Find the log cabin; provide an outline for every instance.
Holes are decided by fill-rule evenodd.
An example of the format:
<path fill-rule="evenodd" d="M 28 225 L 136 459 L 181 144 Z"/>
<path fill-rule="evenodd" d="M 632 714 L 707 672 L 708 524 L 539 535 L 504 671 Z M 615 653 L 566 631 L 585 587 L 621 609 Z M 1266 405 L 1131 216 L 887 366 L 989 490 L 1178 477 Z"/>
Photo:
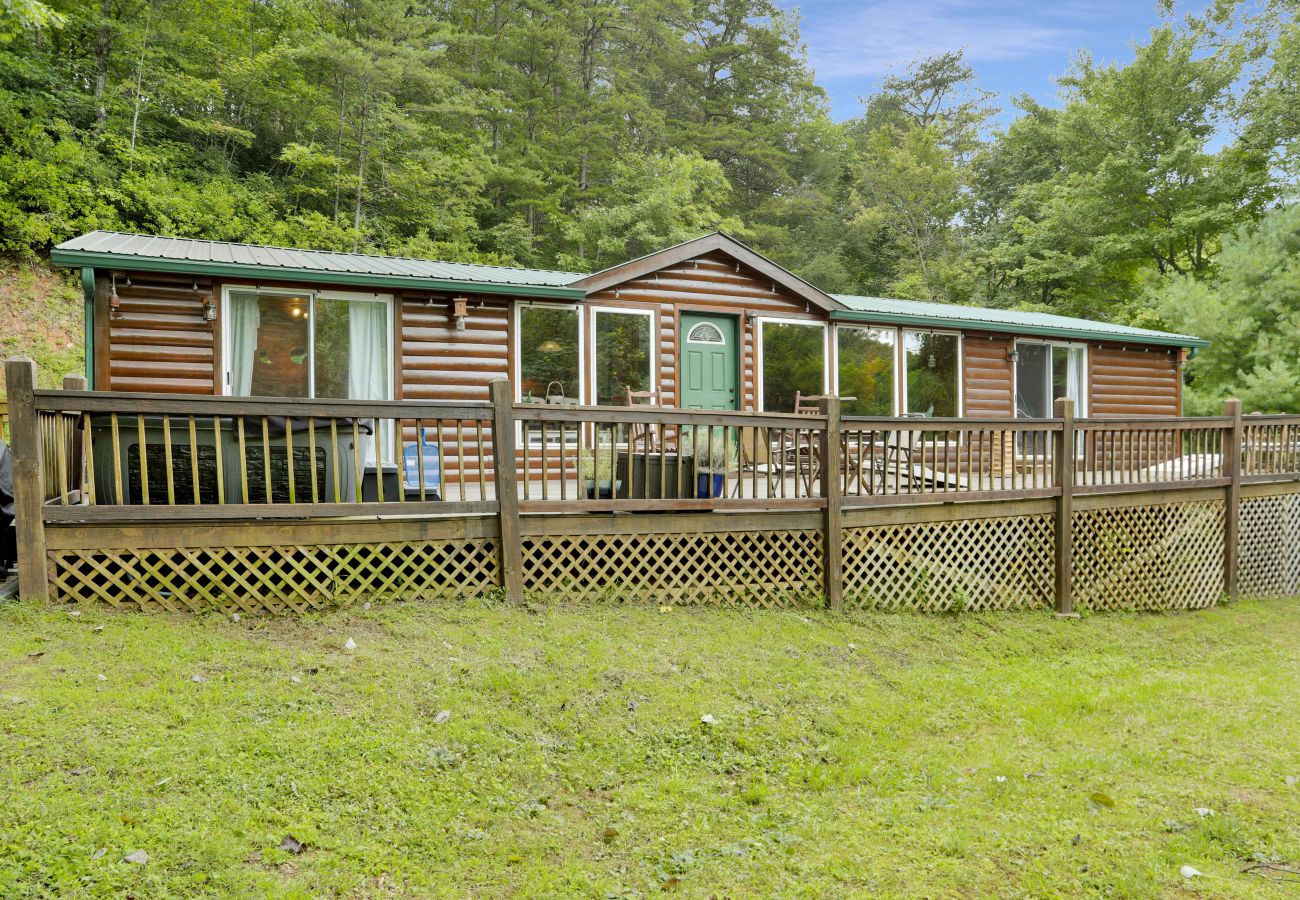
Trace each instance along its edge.
<path fill-rule="evenodd" d="M 1182 365 L 1204 342 L 1196 337 L 1039 313 L 826 293 L 725 234 L 713 233 L 592 274 L 377 256 L 96 231 L 62 243 L 51 254 L 55 264 L 80 269 L 85 294 L 87 379 L 92 389 L 214 395 L 453 401 L 486 400 L 490 381 L 508 377 L 520 402 L 623 404 L 631 392 L 660 405 L 773 412 L 792 411 L 797 395 L 840 395 L 845 415 L 1047 417 L 1057 397 L 1072 398 L 1079 416 L 1178 416 L 1182 410 Z"/>

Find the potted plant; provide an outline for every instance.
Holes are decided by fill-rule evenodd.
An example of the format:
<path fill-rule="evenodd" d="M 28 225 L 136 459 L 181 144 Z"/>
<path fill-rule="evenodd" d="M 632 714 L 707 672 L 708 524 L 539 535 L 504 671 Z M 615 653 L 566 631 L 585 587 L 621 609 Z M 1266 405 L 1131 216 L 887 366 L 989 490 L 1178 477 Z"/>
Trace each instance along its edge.
<path fill-rule="evenodd" d="M 685 457 L 693 457 L 696 486 L 695 496 L 701 499 L 720 498 L 724 495 L 725 475 L 739 471 L 739 443 L 736 429 L 729 427 L 706 427 L 693 429 L 693 439 L 685 443 L 683 449 Z"/>
<path fill-rule="evenodd" d="M 588 499 L 614 499 L 622 491 L 622 480 L 614 478 L 613 470 L 615 453 L 612 442 L 598 442 L 595 448 L 580 447 L 578 453 L 578 467 L 579 475 Z"/>

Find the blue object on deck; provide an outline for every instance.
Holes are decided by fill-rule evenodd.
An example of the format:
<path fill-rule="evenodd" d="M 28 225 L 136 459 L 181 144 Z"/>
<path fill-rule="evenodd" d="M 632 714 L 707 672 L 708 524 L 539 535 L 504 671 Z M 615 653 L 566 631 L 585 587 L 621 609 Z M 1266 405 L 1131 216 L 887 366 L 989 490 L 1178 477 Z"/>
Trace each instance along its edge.
<path fill-rule="evenodd" d="M 421 482 L 421 457 L 423 461 L 423 481 L 426 497 L 435 500 L 441 500 L 441 472 L 439 450 L 438 446 L 427 441 L 424 428 L 420 427 L 418 443 L 406 443 L 404 447 L 405 475 L 404 488 L 410 499 L 418 499 Z"/>
<path fill-rule="evenodd" d="M 722 497 L 724 486 L 724 473 L 698 473 L 697 478 L 697 499 L 716 499 Z"/>

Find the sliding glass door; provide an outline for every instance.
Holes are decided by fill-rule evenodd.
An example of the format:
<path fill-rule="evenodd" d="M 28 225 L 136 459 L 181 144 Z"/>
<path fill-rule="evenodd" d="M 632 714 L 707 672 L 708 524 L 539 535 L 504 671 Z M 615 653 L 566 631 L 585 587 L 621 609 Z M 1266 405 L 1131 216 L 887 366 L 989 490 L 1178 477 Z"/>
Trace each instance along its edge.
<path fill-rule="evenodd" d="M 1087 398 L 1086 394 L 1087 352 L 1085 345 L 1022 341 L 1018 341 L 1016 348 L 1016 413 L 1018 417 L 1047 418 L 1053 416 L 1055 399 L 1067 398 L 1074 401 L 1076 417 L 1082 417 L 1087 415 Z"/>

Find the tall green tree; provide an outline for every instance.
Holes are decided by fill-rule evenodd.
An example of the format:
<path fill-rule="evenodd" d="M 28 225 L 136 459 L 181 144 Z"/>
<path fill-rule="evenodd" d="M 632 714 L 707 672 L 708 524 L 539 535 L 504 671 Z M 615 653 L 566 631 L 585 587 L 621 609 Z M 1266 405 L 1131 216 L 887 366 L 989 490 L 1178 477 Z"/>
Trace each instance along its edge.
<path fill-rule="evenodd" d="M 1190 386 L 1186 403 L 1189 414 L 1220 414 L 1224 398 L 1238 396 L 1248 411 L 1300 413 L 1300 205 L 1290 205 L 1271 211 L 1258 222 L 1242 226 L 1224 240 L 1215 275 L 1202 279 L 1185 274 L 1163 283 L 1155 293 L 1156 307 L 1169 326 L 1206 338 L 1212 343 L 1186 364 Z"/>

